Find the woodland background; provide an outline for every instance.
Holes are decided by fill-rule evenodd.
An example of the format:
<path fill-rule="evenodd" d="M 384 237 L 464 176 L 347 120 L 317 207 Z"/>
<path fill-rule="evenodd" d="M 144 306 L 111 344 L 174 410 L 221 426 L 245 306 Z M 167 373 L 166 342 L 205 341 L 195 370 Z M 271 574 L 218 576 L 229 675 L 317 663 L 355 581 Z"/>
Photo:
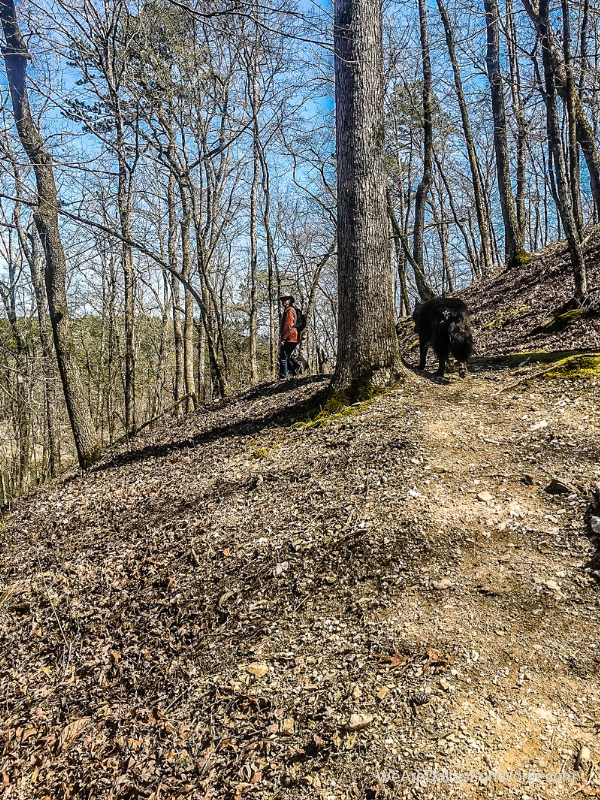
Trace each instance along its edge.
<path fill-rule="evenodd" d="M 337 358 L 336 167 L 333 96 L 332 20 L 328 5 L 273 0 L 245 2 L 51 2 L 39 4 L 25 0 L 18 9 L 30 56 L 29 89 L 32 111 L 54 163 L 76 359 L 82 374 L 84 398 L 104 447 L 166 412 L 181 414 L 220 394 L 275 378 L 278 339 L 277 296 L 294 293 L 310 323 L 301 349 L 314 371 Z M 599 222 L 598 152 L 599 12 L 585 0 L 557 5 L 487 1 L 483 2 L 385 3 L 384 36 L 389 231 L 398 318 L 410 313 L 415 298 L 457 290 L 508 265 L 517 270 L 530 254 L 565 236 L 576 250 L 589 226 Z M 0 503 L 73 462 L 75 455 L 54 357 L 44 295 L 43 256 L 31 216 L 35 180 L 16 133 L 6 81 L 1 77 L 0 286 L 4 313 L 0 323 Z M 196 298 L 168 270 L 169 265 L 194 286 Z M 572 205 L 572 230 L 564 205 Z"/>

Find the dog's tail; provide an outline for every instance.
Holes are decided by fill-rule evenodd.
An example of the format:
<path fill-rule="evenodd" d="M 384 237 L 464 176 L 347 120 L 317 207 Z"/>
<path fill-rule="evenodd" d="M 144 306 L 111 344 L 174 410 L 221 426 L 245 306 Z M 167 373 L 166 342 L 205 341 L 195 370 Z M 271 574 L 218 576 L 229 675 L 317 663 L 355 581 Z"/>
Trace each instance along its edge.
<path fill-rule="evenodd" d="M 464 314 L 454 315 L 450 321 L 449 326 L 450 351 L 454 357 L 459 362 L 466 362 L 472 354 L 473 350 L 473 336 L 470 324 L 467 318 Z"/>

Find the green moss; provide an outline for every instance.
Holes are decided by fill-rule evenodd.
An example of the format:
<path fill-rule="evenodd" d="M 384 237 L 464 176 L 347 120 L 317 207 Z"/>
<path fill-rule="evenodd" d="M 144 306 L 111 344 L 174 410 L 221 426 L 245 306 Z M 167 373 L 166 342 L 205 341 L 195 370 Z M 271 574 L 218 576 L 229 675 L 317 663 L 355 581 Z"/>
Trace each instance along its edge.
<path fill-rule="evenodd" d="M 519 267 L 523 266 L 528 263 L 530 259 L 530 255 L 524 250 L 519 250 L 513 258 L 511 263 L 511 267 Z"/>
<path fill-rule="evenodd" d="M 521 366 L 523 363 L 530 364 L 540 363 L 541 364 L 557 362 L 580 355 L 595 356 L 595 353 L 583 353 L 579 350 L 561 350 L 557 351 L 531 351 L 491 357 L 473 357 L 470 361 L 471 365 L 492 369 L 505 367 L 511 369 Z"/>
<path fill-rule="evenodd" d="M 544 321 L 532 330 L 532 334 L 558 332 L 563 330 L 581 317 L 583 313 L 583 309 L 578 307 L 559 314 L 554 315 Z"/>
<path fill-rule="evenodd" d="M 590 378 L 600 377 L 600 355 L 578 355 L 558 361 L 551 371 L 544 374 L 547 379 L 560 378 L 569 380 L 573 379 Z"/>
<path fill-rule="evenodd" d="M 518 317 L 530 309 L 530 307 L 525 305 L 511 310 L 499 313 L 493 320 L 483 326 L 485 330 L 492 330 L 503 326 L 508 322 Z"/>
<path fill-rule="evenodd" d="M 271 447 L 262 447 L 256 448 L 250 453 L 250 458 L 259 460 L 265 458 L 272 449 Z"/>

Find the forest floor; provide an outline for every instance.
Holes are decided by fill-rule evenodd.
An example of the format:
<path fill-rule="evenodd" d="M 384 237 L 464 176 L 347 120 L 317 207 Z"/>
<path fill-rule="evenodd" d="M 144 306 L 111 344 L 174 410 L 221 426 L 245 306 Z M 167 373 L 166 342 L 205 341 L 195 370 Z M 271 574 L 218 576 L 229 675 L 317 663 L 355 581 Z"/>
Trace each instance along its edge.
<path fill-rule="evenodd" d="M 526 365 L 516 370 L 475 368 L 463 382 L 451 374 L 445 384 L 409 370 L 404 384 L 321 424 L 300 424 L 319 401 L 323 380 L 304 378 L 268 385 L 174 421 L 166 421 L 110 454 L 94 472 L 50 483 L 18 501 L 3 520 L 0 550 L 0 793 L 7 798 L 393 798 L 562 798 L 600 795 L 600 589 L 594 575 L 597 544 L 590 532 L 590 486 L 600 478 L 599 377 L 569 380 L 539 374 L 539 367 Z M 552 479 L 564 482 L 563 494 L 546 491 Z"/>

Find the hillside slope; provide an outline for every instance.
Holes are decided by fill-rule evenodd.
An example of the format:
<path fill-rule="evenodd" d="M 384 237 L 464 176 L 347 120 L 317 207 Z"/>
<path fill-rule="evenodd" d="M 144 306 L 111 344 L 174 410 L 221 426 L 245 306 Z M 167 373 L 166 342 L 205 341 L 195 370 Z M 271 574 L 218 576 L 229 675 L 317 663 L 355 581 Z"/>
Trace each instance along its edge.
<path fill-rule="evenodd" d="M 91 474 L 48 485 L 18 502 L 4 520 L 0 558 L 1 635 L 0 782 L 6 798 L 200 798 L 567 797 L 600 792 L 600 779 L 585 758 L 581 771 L 573 768 L 582 741 L 597 759 L 600 705 L 598 630 L 600 599 L 588 563 L 595 551 L 586 528 L 587 486 L 600 475 L 598 381 L 516 384 L 524 376 L 488 370 L 442 386 L 410 373 L 404 385 L 321 426 L 294 426 L 318 401 L 323 382 L 299 379 L 266 387 L 160 426 L 118 451 Z M 570 485 L 569 494 L 548 494 L 543 488 L 555 477 Z M 522 774 L 493 773 L 505 769 L 535 771 L 541 782 L 524 785 Z"/>
<path fill-rule="evenodd" d="M 514 269 L 502 270 L 491 276 L 475 282 L 458 294 L 469 305 L 475 340 L 475 356 L 492 357 L 521 352 L 583 350 L 600 351 L 600 226 L 589 231 L 585 241 L 585 249 L 589 291 L 589 299 L 585 308 L 578 310 L 572 309 L 556 318 L 556 311 L 573 299 L 574 283 L 568 248 L 565 241 L 558 242 L 531 256 L 529 263 Z M 412 321 L 408 319 L 399 327 L 400 342 L 403 351 L 411 350 L 415 342 Z M 415 350 L 407 359 L 416 365 L 419 353 Z"/>

